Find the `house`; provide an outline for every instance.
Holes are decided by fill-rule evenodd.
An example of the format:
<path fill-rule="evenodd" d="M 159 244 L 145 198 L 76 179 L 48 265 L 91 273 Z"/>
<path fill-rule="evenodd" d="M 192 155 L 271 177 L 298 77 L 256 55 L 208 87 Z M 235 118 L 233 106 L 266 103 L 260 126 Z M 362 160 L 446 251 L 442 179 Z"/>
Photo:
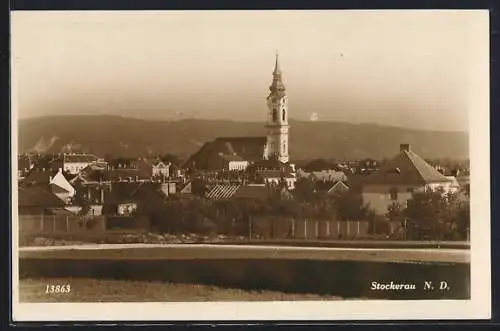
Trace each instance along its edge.
<path fill-rule="evenodd" d="M 118 203 L 117 208 L 117 214 L 121 216 L 127 215 L 131 215 L 137 210 L 138 206 L 138 205 L 137 201 L 131 200 L 125 200 Z"/>
<path fill-rule="evenodd" d="M 167 196 L 173 195 L 177 193 L 177 183 L 173 181 L 167 181 L 169 182 L 165 182 L 161 183 L 161 191 Z"/>
<path fill-rule="evenodd" d="M 345 181 L 347 177 L 346 177 L 345 173 L 341 171 L 331 170 L 324 170 L 320 171 L 312 171 L 309 178 L 310 178 L 315 181 L 330 182 Z"/>
<path fill-rule="evenodd" d="M 90 164 L 99 160 L 95 155 L 86 153 L 64 153 L 61 155 L 62 165 L 63 171 L 66 173 L 75 175 L 79 173 L 79 172 Z M 53 162 L 58 162 L 54 160 Z"/>
<path fill-rule="evenodd" d="M 18 156 L 18 160 L 17 167 L 18 171 L 17 176 L 18 174 L 18 180 L 21 180 L 25 178 L 25 177 L 34 166 L 34 162 L 33 158 L 28 155 L 20 155 Z"/>
<path fill-rule="evenodd" d="M 336 194 L 347 192 L 350 188 L 349 187 L 345 182 L 341 180 L 337 180 L 337 181 L 333 183 L 327 191 L 327 194 L 331 195 Z"/>
<path fill-rule="evenodd" d="M 456 177 L 454 176 L 445 176 L 445 177 L 450 180 L 450 183 L 447 189 L 448 189 L 448 192 L 453 193 L 457 193 L 460 189 L 460 185 Z"/>
<path fill-rule="evenodd" d="M 141 201 L 150 201 L 153 199 L 161 199 L 161 184 L 152 182 L 119 182 L 115 183 L 112 183 L 110 191 L 105 191 L 104 198 L 103 214 L 110 215 L 131 215 L 138 207 L 138 206 Z"/>
<path fill-rule="evenodd" d="M 37 169 L 32 169 L 32 171 L 20 182 L 20 186 L 25 187 L 39 187 L 50 190 L 54 194 L 67 204 L 75 194 L 75 190 L 71 183 L 68 181 L 63 173 L 62 168 L 59 168 L 57 172 L 50 170 L 41 171 Z"/>
<path fill-rule="evenodd" d="M 152 166 L 145 161 L 144 159 L 140 158 L 139 159 L 133 158 L 116 158 L 118 159 L 108 160 L 108 168 L 106 172 L 107 179 L 114 182 L 118 181 L 133 182 L 138 182 L 151 181 L 153 174 Z"/>
<path fill-rule="evenodd" d="M 297 179 L 294 164 L 284 163 L 276 159 L 271 160 L 261 160 L 250 165 L 248 168 L 249 177 L 256 183 L 277 186 L 284 184 L 286 185 L 287 189 L 291 190 L 295 189 Z"/>
<path fill-rule="evenodd" d="M 171 164 L 169 163 L 167 164 L 160 160 L 156 160 L 151 163 L 152 168 L 152 177 L 161 178 L 169 178 L 170 176 L 170 170 Z"/>
<path fill-rule="evenodd" d="M 217 184 L 206 194 L 206 198 L 210 200 L 265 200 L 275 194 L 279 193 L 283 197 L 290 198 L 294 196 L 285 188 L 279 188 L 277 189 L 264 184 L 249 184 L 245 185 L 229 184 Z"/>
<path fill-rule="evenodd" d="M 102 182 L 108 181 L 108 166 L 106 162 L 96 162 L 91 164 L 90 164 L 84 168 L 70 180 L 70 183 L 74 183 L 79 182 L 83 184 L 97 183 Z"/>
<path fill-rule="evenodd" d="M 59 168 L 58 172 L 53 176 L 49 176 L 49 185 L 53 193 L 62 200 L 66 202 L 66 203 L 70 203 L 72 197 L 74 197 L 76 192 L 74 187 L 71 184 L 65 177 L 62 171 L 62 168 Z"/>
<path fill-rule="evenodd" d="M 53 215 L 55 210 L 60 209 L 64 209 L 66 203 L 63 201 L 54 194 L 46 187 L 34 186 L 30 187 L 18 187 L 18 211 L 19 215 Z"/>
<path fill-rule="evenodd" d="M 210 200 L 229 200 L 236 192 L 240 187 L 242 185 L 232 184 L 217 184 L 206 193 L 206 198 Z"/>
<path fill-rule="evenodd" d="M 51 176 L 53 176 L 56 172 L 50 169 L 44 169 L 40 170 L 36 168 L 33 168 L 20 183 L 20 186 L 25 186 L 23 187 L 38 185 L 48 185 L 50 181 Z"/>
<path fill-rule="evenodd" d="M 369 204 L 376 214 L 383 215 L 387 214 L 388 206 L 395 202 L 405 206 L 408 200 L 412 198 L 413 193 L 429 190 L 443 189 L 446 193 L 452 187 L 452 181 L 439 172 L 418 155 L 411 151 L 409 144 L 402 144 L 400 147 L 400 153 L 386 163 L 381 166 L 380 170 L 364 177 L 362 181 L 362 192 L 363 201 Z"/>
<path fill-rule="evenodd" d="M 244 159 L 240 156 L 235 154 L 220 154 L 219 157 L 221 161 L 221 167 L 223 170 L 232 171 L 244 171 L 248 167 L 249 163 L 250 162 Z"/>

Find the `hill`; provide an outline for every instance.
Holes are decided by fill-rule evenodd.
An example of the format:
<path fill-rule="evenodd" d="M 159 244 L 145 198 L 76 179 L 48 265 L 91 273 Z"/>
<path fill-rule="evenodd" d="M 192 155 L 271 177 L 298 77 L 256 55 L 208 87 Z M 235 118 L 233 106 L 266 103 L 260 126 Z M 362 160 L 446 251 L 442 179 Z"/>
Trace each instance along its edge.
<path fill-rule="evenodd" d="M 64 151 L 89 151 L 103 157 L 107 155 L 134 156 L 145 156 L 149 154 L 171 153 L 185 159 L 207 142 L 218 136 L 265 136 L 265 128 L 261 122 L 237 122 L 221 120 L 207 120 L 189 119 L 177 121 L 154 121 L 105 115 L 85 116 L 52 116 L 19 120 L 19 152 L 34 151 L 52 153 Z M 461 132 L 447 132 L 416 130 L 371 124 L 353 124 L 338 122 L 309 122 L 291 120 L 290 125 L 290 151 L 291 159 L 331 158 L 340 159 L 374 158 L 379 159 L 395 155 L 399 150 L 399 143 L 409 143 L 414 151 L 425 158 L 444 158 L 463 159 L 468 158 L 468 134 Z"/>

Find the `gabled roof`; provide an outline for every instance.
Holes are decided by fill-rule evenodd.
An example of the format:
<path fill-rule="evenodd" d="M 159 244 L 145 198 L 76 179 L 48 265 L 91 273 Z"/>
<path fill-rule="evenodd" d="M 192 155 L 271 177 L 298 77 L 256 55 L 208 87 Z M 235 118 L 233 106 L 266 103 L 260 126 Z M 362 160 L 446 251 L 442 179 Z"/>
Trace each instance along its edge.
<path fill-rule="evenodd" d="M 419 156 L 408 149 L 409 150 L 403 150 L 386 164 L 382 165 L 380 170 L 365 177 L 363 181 L 364 184 L 377 184 L 400 185 L 424 185 L 434 183 L 445 183 L 451 181 L 435 169 Z"/>
<path fill-rule="evenodd" d="M 69 191 L 62 187 L 56 184 L 52 183 L 48 185 L 50 187 L 52 192 L 55 193 L 69 193 Z"/>
<path fill-rule="evenodd" d="M 20 187 L 18 189 L 18 208 L 33 207 L 44 207 L 42 208 L 64 207 L 65 203 L 55 195 L 46 189 L 39 187 L 30 187 L 26 188 Z"/>
<path fill-rule="evenodd" d="M 339 180 L 333 184 L 327 192 L 328 193 L 342 192 L 345 191 L 349 190 L 349 186 L 341 180 Z"/>

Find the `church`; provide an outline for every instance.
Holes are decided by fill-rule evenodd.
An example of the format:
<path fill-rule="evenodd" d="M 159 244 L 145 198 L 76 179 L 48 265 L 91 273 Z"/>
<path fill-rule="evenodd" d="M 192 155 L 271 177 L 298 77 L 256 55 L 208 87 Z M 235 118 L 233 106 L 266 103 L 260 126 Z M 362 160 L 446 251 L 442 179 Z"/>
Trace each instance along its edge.
<path fill-rule="evenodd" d="M 265 124 L 267 136 L 257 137 L 218 137 L 214 140 L 206 143 L 194 154 L 190 157 L 186 163 L 186 167 L 198 170 L 209 170 L 216 171 L 227 170 L 240 171 L 245 170 L 249 167 L 254 167 L 262 168 L 271 165 L 274 171 L 277 167 L 288 172 L 295 169 L 289 162 L 289 147 L 288 100 L 285 87 L 283 83 L 278 54 L 276 54 L 275 64 L 273 74 L 273 79 L 269 89 L 269 94 L 267 97 L 267 104 L 268 112 Z"/>

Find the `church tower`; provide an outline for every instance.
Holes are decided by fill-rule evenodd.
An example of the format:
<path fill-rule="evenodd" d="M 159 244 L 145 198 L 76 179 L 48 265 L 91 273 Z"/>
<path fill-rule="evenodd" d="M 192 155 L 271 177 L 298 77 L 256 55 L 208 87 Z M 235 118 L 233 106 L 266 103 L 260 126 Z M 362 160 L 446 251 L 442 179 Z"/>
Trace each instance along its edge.
<path fill-rule="evenodd" d="M 282 81 L 282 75 L 279 64 L 278 54 L 276 54 L 275 66 L 273 73 L 273 81 L 269 88 L 270 92 L 267 98 L 268 113 L 268 117 L 266 125 L 267 133 L 267 139 L 266 150 L 264 156 L 267 159 L 277 159 L 282 162 L 287 163 L 289 162 L 288 146 L 289 140 L 288 109 L 288 102 L 285 87 Z"/>

